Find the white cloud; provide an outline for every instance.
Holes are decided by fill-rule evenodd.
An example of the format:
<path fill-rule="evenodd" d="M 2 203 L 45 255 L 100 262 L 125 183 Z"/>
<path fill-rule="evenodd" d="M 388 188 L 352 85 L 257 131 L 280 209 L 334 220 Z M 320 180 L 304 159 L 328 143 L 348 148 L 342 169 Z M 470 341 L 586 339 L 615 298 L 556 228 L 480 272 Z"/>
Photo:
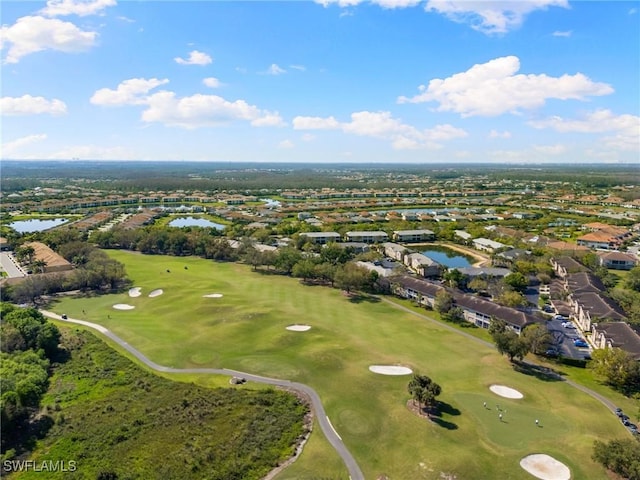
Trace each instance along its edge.
<path fill-rule="evenodd" d="M 219 96 L 196 94 L 188 97 L 176 98 L 175 92 L 162 91 L 148 97 L 146 102 L 148 107 L 142 114 L 142 120 L 146 122 L 159 122 L 169 126 L 174 126 L 191 129 L 201 127 L 219 126 L 237 120 L 249 121 L 254 126 L 272 126 L 283 125 L 284 123 L 278 114 L 262 110 L 241 100 L 230 102 Z"/>
<path fill-rule="evenodd" d="M 314 0 L 318 3 L 326 7 L 332 4 L 336 4 L 341 7 L 348 7 L 355 6 L 361 3 L 366 3 L 376 4 L 385 9 L 401 8 L 412 7 L 417 5 L 424 0 Z"/>
<path fill-rule="evenodd" d="M 582 133 L 606 133 L 611 132 L 613 136 L 605 136 L 602 140 L 604 144 L 613 148 L 632 151 L 636 150 L 640 150 L 640 116 L 630 115 L 631 114 L 615 115 L 610 110 L 604 109 L 600 109 L 587 114 L 581 119 L 564 119 L 560 117 L 553 117 L 543 120 L 529 122 L 529 125 L 537 129 L 550 128 L 558 132 L 565 133 L 573 132 Z"/>
<path fill-rule="evenodd" d="M 313 141 L 316 137 L 315 135 L 307 133 L 306 133 L 302 135 L 301 139 L 306 142 L 308 142 Z"/>
<path fill-rule="evenodd" d="M 203 84 L 208 87 L 213 88 L 218 88 L 222 86 L 223 85 L 217 78 L 213 77 L 203 78 Z"/>
<path fill-rule="evenodd" d="M 306 67 L 302 65 L 290 65 L 289 68 L 294 69 L 300 71 L 306 71 Z"/>
<path fill-rule="evenodd" d="M 570 30 L 568 31 L 554 31 L 552 35 L 552 36 L 559 37 L 569 37 L 572 35 L 572 31 Z"/>
<path fill-rule="evenodd" d="M 293 119 L 293 128 L 297 130 L 331 130 L 340 128 L 340 124 L 333 116 L 325 118 L 319 117 L 310 117 L 298 116 Z"/>
<path fill-rule="evenodd" d="M 289 140 L 284 140 L 279 143 L 278 148 L 285 149 L 290 149 L 295 147 L 293 146 L 295 146 L 293 142 Z"/>
<path fill-rule="evenodd" d="M 561 155 L 567 151 L 567 147 L 565 145 L 558 144 L 554 145 L 537 145 L 533 148 L 538 152 L 542 153 L 546 155 Z"/>
<path fill-rule="evenodd" d="M 279 75 L 287 72 L 276 64 L 275 63 L 270 65 L 270 67 L 263 73 L 270 75 Z"/>
<path fill-rule="evenodd" d="M 394 148 L 399 149 L 405 149 L 428 148 L 432 149 L 441 148 L 439 142 L 467 136 L 467 132 L 450 125 L 438 125 L 431 129 L 419 130 L 412 126 L 404 123 L 400 120 L 392 117 L 391 113 L 387 111 L 374 112 L 362 111 L 352 113 L 350 122 L 339 123 L 333 116 L 327 118 L 315 117 L 295 117 L 293 121 L 293 128 L 299 130 L 341 130 L 346 133 L 361 136 L 372 137 L 391 141 Z"/>
<path fill-rule="evenodd" d="M 95 45 L 98 33 L 82 30 L 72 23 L 40 16 L 26 16 L 18 19 L 14 25 L 8 27 L 3 25 L 0 29 L 0 45 L 4 48 L 5 44 L 11 44 L 5 59 L 5 64 L 17 63 L 24 56 L 44 50 L 54 50 L 69 53 L 76 53 L 86 51 Z"/>
<path fill-rule="evenodd" d="M 533 109 L 544 105 L 547 99 L 570 99 L 583 100 L 589 96 L 607 95 L 614 91 L 610 85 L 592 81 L 582 73 L 552 77 L 545 74 L 515 74 L 520 68 L 520 60 L 515 55 L 495 59 L 483 64 L 476 64 L 465 72 L 455 74 L 445 79 L 432 79 L 427 86 L 422 85 L 418 88 L 421 93 L 411 98 L 402 96 L 398 98 L 398 103 L 420 103 L 434 101 L 439 103 L 438 111 L 451 111 L 459 113 L 464 117 L 475 116 L 496 116 L 507 112 L 517 114 L 522 109 Z"/>
<path fill-rule="evenodd" d="M 25 136 L 3 144 L 1 149 L 3 158 L 11 158 L 16 155 L 19 150 L 26 146 L 43 141 L 47 139 L 47 134 L 33 134 L 31 135 Z"/>
<path fill-rule="evenodd" d="M 425 8 L 427 12 L 437 12 L 456 22 L 468 24 L 474 29 L 487 34 L 501 34 L 517 28 L 521 25 L 528 14 L 537 10 L 545 10 L 549 7 L 553 6 L 569 8 L 568 0 L 493 0 L 481 1 L 447 0 L 429 0 Z"/>
<path fill-rule="evenodd" d="M 20 97 L 2 97 L 0 100 L 0 112 L 4 115 L 10 116 L 27 115 L 41 114 L 62 115 L 67 113 L 67 108 L 65 103 L 58 99 L 48 100 L 41 96 L 35 97 L 27 94 Z"/>
<path fill-rule="evenodd" d="M 282 126 L 286 124 L 278 113 L 260 109 L 242 100 L 231 102 L 219 96 L 198 94 L 180 98 L 173 92 L 164 90 L 148 95 L 149 91 L 158 86 L 168 83 L 167 79 L 150 79 L 139 78 L 122 81 L 115 90 L 106 88 L 96 91 L 91 98 L 91 103 L 106 106 L 140 105 L 148 107 L 142 112 L 142 120 L 149 123 L 156 122 L 162 123 L 168 126 L 176 126 L 189 129 L 201 127 L 222 125 L 237 120 L 244 120 L 257 127 L 270 126 Z"/>
<path fill-rule="evenodd" d="M 116 5 L 116 0 L 83 0 L 79 1 L 75 0 L 48 0 L 45 8 L 40 11 L 41 14 L 52 17 L 57 16 L 75 15 L 82 16 L 94 15 L 100 13 L 106 8 Z"/>
<path fill-rule="evenodd" d="M 211 64 L 213 60 L 208 54 L 195 50 L 190 52 L 188 59 L 184 59 L 179 57 L 174 58 L 175 62 L 182 65 L 202 65 L 200 66 Z"/>
<path fill-rule="evenodd" d="M 93 104 L 107 106 L 134 105 L 146 104 L 146 95 L 152 89 L 169 82 L 168 78 L 160 80 L 155 78 L 150 79 L 138 78 L 122 81 L 115 90 L 104 88 L 96 91 L 89 101 Z"/>
<path fill-rule="evenodd" d="M 487 137 L 492 138 L 504 138 L 506 139 L 511 138 L 511 132 L 507 131 L 500 132 L 496 130 L 492 129 Z"/>
<path fill-rule="evenodd" d="M 629 15 L 633 15 L 637 13 L 638 11 L 638 9 L 636 8 L 631 8 L 628 12 Z"/>

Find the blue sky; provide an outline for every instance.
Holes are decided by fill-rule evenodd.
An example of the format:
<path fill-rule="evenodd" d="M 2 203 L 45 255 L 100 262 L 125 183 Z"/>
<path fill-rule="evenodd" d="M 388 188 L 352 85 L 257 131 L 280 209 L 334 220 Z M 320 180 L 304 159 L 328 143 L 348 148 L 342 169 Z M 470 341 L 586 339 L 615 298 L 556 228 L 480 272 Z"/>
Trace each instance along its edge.
<path fill-rule="evenodd" d="M 493 1 L 453 0 L 196 1 L 51 0 L 47 2 L 2 2 L 0 39 L 2 64 L 1 133 L 2 159 L 94 159 L 397 163 L 640 163 L 640 2 L 541 0 Z"/>

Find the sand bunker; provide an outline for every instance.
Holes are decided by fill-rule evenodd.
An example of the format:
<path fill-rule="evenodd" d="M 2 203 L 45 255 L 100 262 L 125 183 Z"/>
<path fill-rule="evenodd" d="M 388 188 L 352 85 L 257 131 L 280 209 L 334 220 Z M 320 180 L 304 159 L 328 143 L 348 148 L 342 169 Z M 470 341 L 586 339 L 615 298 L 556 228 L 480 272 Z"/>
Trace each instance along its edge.
<path fill-rule="evenodd" d="M 139 287 L 130 288 L 128 293 L 130 297 L 139 297 L 141 294 L 141 288 Z"/>
<path fill-rule="evenodd" d="M 488 388 L 494 393 L 498 395 L 506 398 L 515 399 L 523 399 L 523 394 L 516 390 L 512 388 L 500 385 L 492 385 Z"/>
<path fill-rule="evenodd" d="M 550 456 L 545 454 L 533 454 L 524 458 L 519 462 L 522 468 L 537 478 L 544 480 L 570 480 L 571 476 L 570 470 L 567 466 Z"/>
<path fill-rule="evenodd" d="M 155 297 L 162 295 L 164 293 L 162 289 L 157 289 L 150 292 L 148 296 L 152 298 Z"/>
<path fill-rule="evenodd" d="M 307 325 L 290 325 L 286 327 L 287 330 L 294 331 L 302 332 L 303 331 L 307 331 L 311 329 L 311 326 Z"/>
<path fill-rule="evenodd" d="M 131 305 L 125 304 L 117 304 L 113 305 L 114 310 L 115 309 L 122 310 L 131 310 L 135 308 L 136 307 Z"/>
<path fill-rule="evenodd" d="M 387 365 L 389 366 L 381 365 L 369 365 L 369 370 L 374 373 L 385 375 L 408 375 L 414 372 L 410 368 L 401 366 L 397 366 Z"/>
<path fill-rule="evenodd" d="M 204 298 L 219 298 L 223 297 L 223 295 L 219 293 L 215 293 L 211 294 L 203 295 Z"/>

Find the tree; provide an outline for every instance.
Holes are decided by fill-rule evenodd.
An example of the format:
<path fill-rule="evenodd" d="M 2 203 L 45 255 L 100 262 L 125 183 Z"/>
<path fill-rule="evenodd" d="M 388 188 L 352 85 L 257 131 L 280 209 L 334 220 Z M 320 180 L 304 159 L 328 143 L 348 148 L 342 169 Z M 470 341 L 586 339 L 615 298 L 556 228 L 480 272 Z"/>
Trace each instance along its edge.
<path fill-rule="evenodd" d="M 553 342 L 553 338 L 544 324 L 537 323 L 528 326 L 524 329 L 521 335 L 522 340 L 527 344 L 529 351 L 530 351 L 536 354 L 542 354 L 547 351 Z"/>
<path fill-rule="evenodd" d="M 504 283 L 515 291 L 521 293 L 525 291 L 528 286 L 528 281 L 526 277 L 522 273 L 518 272 L 515 272 L 508 275 L 504 278 Z"/>
<path fill-rule="evenodd" d="M 450 293 L 445 290 L 441 290 L 436 293 L 434 301 L 434 310 L 442 315 L 448 313 L 452 309 L 454 305 L 454 301 L 453 297 Z"/>
<path fill-rule="evenodd" d="M 589 363 L 589 367 L 598 375 L 604 378 L 607 383 L 617 390 L 629 395 L 640 391 L 640 364 L 629 354 L 618 347 L 593 350 L 592 359 Z"/>
<path fill-rule="evenodd" d="M 441 387 L 426 375 L 422 375 L 414 374 L 408 385 L 408 392 L 412 395 L 413 401 L 418 403 L 421 412 L 423 408 L 422 405 L 424 405 L 428 415 L 430 407 L 432 407 L 435 402 L 436 397 L 441 394 Z"/>
<path fill-rule="evenodd" d="M 461 286 L 464 282 L 465 277 L 459 270 L 455 269 L 450 269 L 443 274 L 443 279 L 449 286 L 453 288 L 457 288 Z"/>
<path fill-rule="evenodd" d="M 302 259 L 302 254 L 293 248 L 283 248 L 277 251 L 274 265 L 278 269 L 284 272 L 285 274 L 290 275 L 292 271 L 295 264 Z"/>
<path fill-rule="evenodd" d="M 625 280 L 625 287 L 636 292 L 640 292 L 640 266 L 636 266 L 630 270 Z"/>
<path fill-rule="evenodd" d="M 511 291 L 507 290 L 499 294 L 495 299 L 496 303 L 507 306 L 512 308 L 516 308 L 526 306 L 528 303 L 527 299 L 520 293 L 516 291 Z"/>
<path fill-rule="evenodd" d="M 298 278 L 302 278 L 304 282 L 311 278 L 315 278 L 317 270 L 316 269 L 316 263 L 310 259 L 303 259 L 295 264 L 292 270 L 292 275 Z"/>
<path fill-rule="evenodd" d="M 486 292 L 488 287 L 488 284 L 486 280 L 479 277 L 475 277 L 469 282 L 468 287 L 474 291 L 479 293 Z"/>
<path fill-rule="evenodd" d="M 342 289 L 349 293 L 353 290 L 371 289 L 377 278 L 376 272 L 371 272 L 365 268 L 359 266 L 354 263 L 348 263 L 336 268 L 334 280 L 338 288 Z"/>
<path fill-rule="evenodd" d="M 529 351 L 528 344 L 516 333 L 508 327 L 504 321 L 496 319 L 492 319 L 490 323 L 489 332 L 493 339 L 497 349 L 500 354 L 506 354 L 508 357 L 510 362 L 512 362 L 516 359 L 522 360 Z"/>
<path fill-rule="evenodd" d="M 36 273 L 44 273 L 47 265 L 46 261 L 41 259 L 36 259 L 38 260 L 33 261 L 31 265 L 31 266 Z"/>
<path fill-rule="evenodd" d="M 633 439 L 620 439 L 616 440 L 612 440 L 606 443 L 596 440 L 594 443 L 593 460 L 600 463 L 606 468 L 628 480 L 640 480 L 640 443 Z"/>
<path fill-rule="evenodd" d="M 244 261 L 252 266 L 254 271 L 257 270 L 258 266 L 262 265 L 262 256 L 261 252 L 256 249 L 255 247 L 251 246 L 245 252 L 243 256 Z"/>

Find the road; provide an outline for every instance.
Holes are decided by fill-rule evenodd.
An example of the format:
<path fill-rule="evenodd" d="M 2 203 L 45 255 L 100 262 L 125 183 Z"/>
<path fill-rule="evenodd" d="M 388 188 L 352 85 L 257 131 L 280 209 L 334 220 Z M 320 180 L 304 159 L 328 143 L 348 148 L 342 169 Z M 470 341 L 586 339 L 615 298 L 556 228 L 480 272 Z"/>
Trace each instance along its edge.
<path fill-rule="evenodd" d="M 0 252 L 0 263 L 3 269 L 7 274 L 8 278 L 23 277 L 27 275 L 17 264 L 9 252 Z"/>
<path fill-rule="evenodd" d="M 316 391 L 307 385 L 295 382 L 266 377 L 224 368 L 220 369 L 210 368 L 187 368 L 183 369 L 164 366 L 151 360 L 138 350 L 101 325 L 81 320 L 68 318 L 64 319 L 59 315 L 53 312 L 41 310 L 42 315 L 59 321 L 82 325 L 94 329 L 115 342 L 134 356 L 141 362 L 156 371 L 169 373 L 212 374 L 242 377 L 249 381 L 277 386 L 301 392 L 307 396 L 311 402 L 321 429 L 327 439 L 343 460 L 349 472 L 350 480 L 364 480 L 364 476 L 359 466 L 333 427 L 326 413 L 319 396 Z"/>

